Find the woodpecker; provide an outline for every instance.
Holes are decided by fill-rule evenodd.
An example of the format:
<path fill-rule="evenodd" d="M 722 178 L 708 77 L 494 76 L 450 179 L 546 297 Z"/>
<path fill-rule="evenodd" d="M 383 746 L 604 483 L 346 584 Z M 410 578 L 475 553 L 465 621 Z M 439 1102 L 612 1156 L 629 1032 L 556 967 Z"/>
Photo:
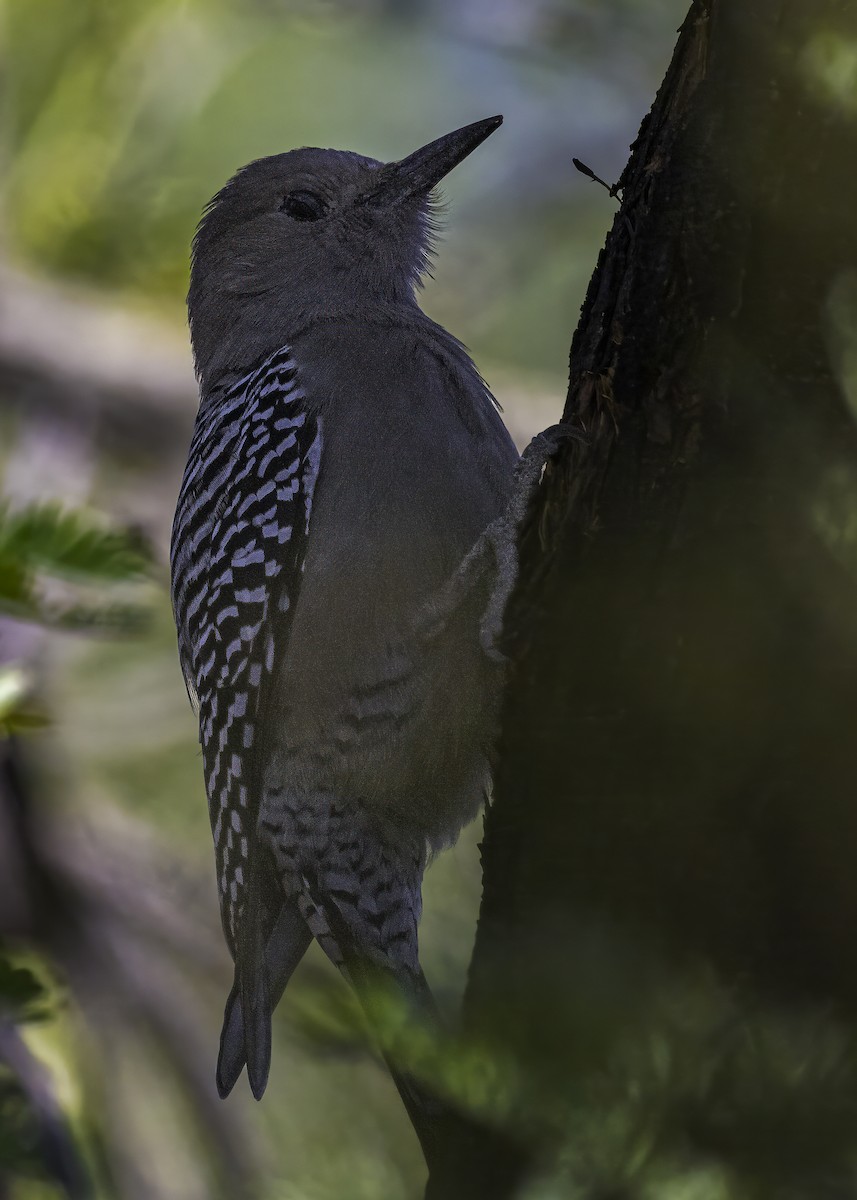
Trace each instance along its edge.
<path fill-rule="evenodd" d="M 217 1072 L 219 1094 L 228 1094 L 246 1063 L 251 1090 L 260 1099 L 269 1075 L 272 1011 L 313 937 L 359 991 L 366 969 L 382 970 L 418 1005 L 431 1003 L 418 958 L 417 930 L 425 864 L 477 814 L 489 785 L 489 755 L 501 672 L 493 639 L 510 584 L 497 532 L 508 522 L 518 455 L 489 391 L 461 343 L 422 312 L 415 298 L 434 251 L 436 184 L 503 123 L 499 115 L 453 132 L 388 165 L 352 152 L 305 148 L 257 160 L 240 170 L 208 204 L 194 238 L 188 308 L 200 403 L 172 531 L 172 594 L 182 670 L 198 719 L 224 932 L 236 968 L 226 1008 Z"/>

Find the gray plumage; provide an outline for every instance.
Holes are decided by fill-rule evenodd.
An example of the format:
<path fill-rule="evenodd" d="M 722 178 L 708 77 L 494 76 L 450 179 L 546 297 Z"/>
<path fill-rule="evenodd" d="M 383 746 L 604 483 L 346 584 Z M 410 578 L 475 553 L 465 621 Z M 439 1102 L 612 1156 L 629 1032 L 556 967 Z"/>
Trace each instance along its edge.
<path fill-rule="evenodd" d="M 225 935 L 237 966 L 221 1043 L 217 1086 L 226 1095 L 247 1061 L 251 1088 L 260 1097 L 269 1073 L 271 1012 L 313 936 L 359 990 L 367 970 L 389 974 L 417 1006 L 431 1009 L 416 950 L 421 881 L 428 855 L 453 841 L 484 800 L 499 681 L 496 658 L 486 646 L 486 613 L 497 610 L 497 558 L 485 552 L 487 530 L 497 529 L 510 497 L 517 454 L 484 383 L 460 343 L 419 310 L 415 297 L 432 245 L 431 191 L 440 178 L 500 124 L 495 118 L 447 135 L 398 163 L 385 165 L 351 153 L 306 148 L 258 161 L 241 170 L 209 204 L 195 239 L 188 312 L 202 399 L 172 534 L 173 598 L 183 672 L 198 711 Z M 416 1104 L 406 1082 L 397 1080 L 407 1105 Z"/>

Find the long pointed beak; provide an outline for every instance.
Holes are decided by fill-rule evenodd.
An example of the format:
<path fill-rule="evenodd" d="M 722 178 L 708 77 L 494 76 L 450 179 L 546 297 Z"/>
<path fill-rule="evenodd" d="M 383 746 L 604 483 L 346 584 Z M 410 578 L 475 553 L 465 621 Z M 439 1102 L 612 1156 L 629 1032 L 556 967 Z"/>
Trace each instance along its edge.
<path fill-rule="evenodd" d="M 389 164 L 381 169 L 377 187 L 366 198 L 366 202 L 374 206 L 388 205 L 418 194 L 425 194 L 495 131 L 503 123 L 503 117 L 499 115 L 466 126 L 448 134 L 424 146 L 400 161 Z"/>

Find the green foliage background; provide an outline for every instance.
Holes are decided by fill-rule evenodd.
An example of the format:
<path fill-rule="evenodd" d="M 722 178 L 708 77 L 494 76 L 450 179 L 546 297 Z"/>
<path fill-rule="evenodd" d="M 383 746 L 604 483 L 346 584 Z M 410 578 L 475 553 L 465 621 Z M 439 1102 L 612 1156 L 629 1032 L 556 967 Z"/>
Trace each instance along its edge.
<path fill-rule="evenodd" d="M 608 180 L 615 179 L 668 60 L 686 0 L 360 0 L 335 2 L 269 0 L 5 0 L 3 252 L 10 262 L 58 283 L 84 285 L 115 307 L 161 318 L 165 340 L 183 340 L 188 246 L 201 206 L 234 169 L 254 157 L 303 144 L 335 145 L 390 159 L 457 125 L 502 110 L 507 124 L 448 184 L 449 232 L 425 295 L 426 308 L 470 345 L 520 434 L 550 422 L 561 410 L 569 342 L 582 294 L 614 209 L 606 194 L 572 170 L 575 154 Z M 748 1011 L 704 978 L 672 979 L 644 1002 L 628 980 L 614 980 L 614 1006 L 598 1024 L 599 996 L 581 985 L 579 1082 L 534 1080 L 495 1049 L 446 1045 L 437 1059 L 443 1085 L 495 1119 L 532 1124 L 567 1151 L 533 1191 L 533 1199 L 630 1195 L 683 1200 L 854 1195 L 853 1038 L 820 1015 L 814 1025 Z M 193 723 L 179 672 L 165 587 L 168 525 L 184 447 L 168 447 L 159 464 L 102 447 L 92 483 L 91 503 L 120 522 L 142 518 L 155 549 L 142 626 L 140 593 L 99 606 L 105 579 L 127 584 L 147 563 L 138 546 L 93 520 L 42 505 L 19 516 L 0 511 L 0 587 L 8 612 L 100 634 L 57 640 L 51 706 L 58 736 L 77 777 L 76 804 L 117 806 L 145 824 L 198 878 L 202 906 L 217 923 L 208 824 Z M 240 1089 L 228 1103 L 249 1126 L 267 1132 L 265 1200 L 397 1200 L 419 1194 L 420 1155 L 391 1083 L 366 1046 L 359 1017 L 328 965 L 313 950 L 291 985 L 278 1019 L 271 1088 L 259 1108 Z M 468 962 L 479 895 L 476 827 L 428 873 L 422 941 L 426 970 L 445 1009 L 454 1012 Z M 199 1150 L 188 1132 L 186 1146 L 163 1146 L 147 1125 L 152 1109 L 167 1106 L 179 1130 L 190 1127 L 164 1062 L 145 1076 L 133 1135 L 151 1152 L 153 1178 L 164 1196 L 205 1196 Z M 32 979 L 49 1012 L 27 1035 L 59 1080 L 91 1078 L 67 999 Z M 829 41 L 822 29 L 797 67 L 841 115 L 857 111 L 855 47 Z M 851 279 L 831 302 L 831 336 L 848 394 L 853 392 L 855 306 Z M 803 1148 L 817 1135 L 828 1146 L 829 1185 L 801 1182 Z M 228 971 L 224 949 L 222 986 L 198 983 L 210 1028 L 211 1072 Z M 47 567 L 73 588 L 46 613 L 36 583 Z M 79 1127 L 98 1122 L 79 1086 L 62 1092 Z M 852 528 L 853 489 L 842 487 L 830 501 L 849 515 L 835 527 Z M 11 448 L 21 415 L 0 410 L 0 430 Z M 46 1184 L 18 1182 L 16 1200 L 46 1196 Z M 710 1160 L 686 1152 L 692 1136 L 708 1138 Z M 130 1035 L 122 1069 L 132 1071 L 140 1056 Z M 613 1047 L 603 1071 L 591 1066 L 607 1044 Z M 851 539 L 840 536 L 841 554 L 851 564 Z"/>
<path fill-rule="evenodd" d="M 13 252 L 45 270 L 116 288 L 180 321 L 186 278 L 188 241 L 202 205 L 232 171 L 251 158 L 303 144 L 347 146 L 381 158 L 399 156 L 446 129 L 498 110 L 507 113 L 504 133 L 481 150 L 479 164 L 452 176 L 447 185 L 453 216 L 451 246 L 442 256 L 428 303 L 457 327 L 483 357 L 551 372 L 561 385 L 572 317 L 609 217 L 609 204 L 572 171 L 571 156 L 597 150 L 599 174 L 615 175 L 666 62 L 684 5 L 674 0 L 645 5 L 622 0 L 602 5 L 565 0 L 483 3 L 251 0 L 246 4 L 217 0 L 82 0 L 7 0 L 7 162 L 4 199 L 8 240 Z"/>

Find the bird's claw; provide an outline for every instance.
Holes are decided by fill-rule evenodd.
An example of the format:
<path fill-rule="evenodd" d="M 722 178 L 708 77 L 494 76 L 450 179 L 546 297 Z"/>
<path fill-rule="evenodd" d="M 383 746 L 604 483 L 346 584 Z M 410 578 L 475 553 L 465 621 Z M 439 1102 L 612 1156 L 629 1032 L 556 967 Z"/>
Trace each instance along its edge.
<path fill-rule="evenodd" d="M 518 463 L 516 474 L 519 481 L 533 484 L 537 482 L 545 465 L 570 441 L 580 440 L 582 435 L 579 430 L 567 423 L 557 423 L 535 435 L 525 449 Z"/>
<path fill-rule="evenodd" d="M 536 489 L 541 481 L 544 468 L 568 442 L 581 439 L 582 435 L 579 430 L 566 423 L 560 423 L 551 426 L 534 436 L 524 451 L 516 468 L 515 477 L 515 485 L 509 508 L 509 516 L 513 525 L 518 527 L 523 522 Z"/>
<path fill-rule="evenodd" d="M 507 664 L 509 660 L 508 656 L 499 649 L 499 641 L 502 634 L 502 624 L 494 620 L 485 620 L 481 626 L 480 631 L 480 645 L 483 652 L 490 661 L 500 666 Z"/>
<path fill-rule="evenodd" d="M 494 588 L 480 628 L 480 646 L 490 660 L 498 664 L 505 664 L 509 659 L 499 648 L 504 622 L 505 609 L 518 578 L 518 555 L 517 540 L 545 466 L 569 441 L 581 439 L 581 433 L 570 425 L 562 423 L 551 426 L 534 437 L 525 450 L 517 466 L 512 496 L 505 514 L 492 523 L 483 535 L 493 550 L 497 573 Z"/>

